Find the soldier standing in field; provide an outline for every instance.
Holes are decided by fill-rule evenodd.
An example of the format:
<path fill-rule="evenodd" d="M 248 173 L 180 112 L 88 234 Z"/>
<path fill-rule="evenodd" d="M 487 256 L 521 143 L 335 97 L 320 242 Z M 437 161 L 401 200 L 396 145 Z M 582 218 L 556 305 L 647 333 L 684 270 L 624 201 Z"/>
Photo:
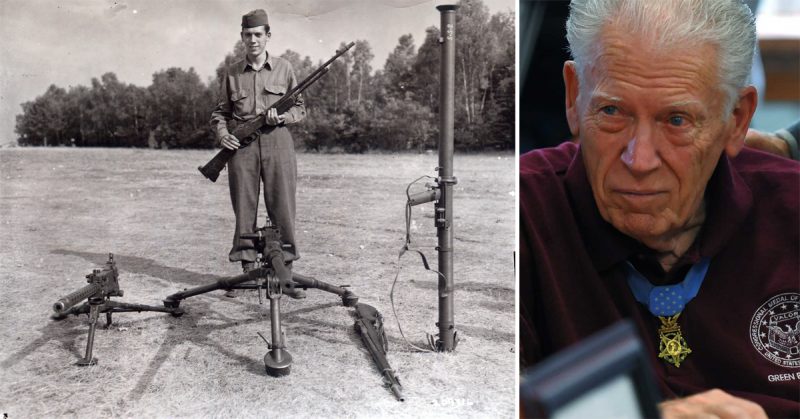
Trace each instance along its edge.
<path fill-rule="evenodd" d="M 257 226 L 258 200 L 262 181 L 264 186 L 264 198 L 270 222 L 280 228 L 283 243 L 290 246 L 283 253 L 290 269 L 291 262 L 299 257 L 295 241 L 295 230 L 296 158 L 292 136 L 286 126 L 301 121 L 305 116 L 304 100 L 299 96 L 294 106 L 281 115 L 274 109 L 266 110 L 297 84 L 292 65 L 286 60 L 268 53 L 265 47 L 271 37 L 267 14 L 263 9 L 257 9 L 242 16 L 241 39 L 247 52 L 245 58 L 230 65 L 221 83 L 218 104 L 212 113 L 211 125 L 219 144 L 228 149 L 237 151 L 228 163 L 230 194 L 236 221 L 232 247 L 228 255 L 231 262 L 240 262 L 245 273 L 254 268 L 256 253 L 252 240 L 241 239 L 239 235 L 254 232 Z M 263 118 L 269 127 L 262 129 L 256 141 L 241 149 L 239 140 L 229 132 L 237 124 L 254 118 Z M 288 294 L 291 298 L 304 298 L 302 289 Z"/>

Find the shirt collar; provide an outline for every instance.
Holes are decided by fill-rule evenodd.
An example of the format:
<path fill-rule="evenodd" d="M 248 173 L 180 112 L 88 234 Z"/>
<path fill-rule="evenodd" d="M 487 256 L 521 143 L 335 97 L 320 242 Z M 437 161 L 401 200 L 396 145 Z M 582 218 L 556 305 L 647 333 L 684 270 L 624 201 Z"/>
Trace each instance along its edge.
<path fill-rule="evenodd" d="M 263 68 L 270 70 L 274 69 L 274 63 L 273 56 L 267 52 L 267 57 L 265 62 L 262 67 L 257 69 L 250 63 L 246 57 L 242 60 L 242 64 L 240 72 L 244 72 L 249 68 L 255 71 L 259 71 Z"/>
<path fill-rule="evenodd" d="M 574 211 L 575 221 L 579 227 L 585 246 L 596 269 L 601 272 L 607 270 L 637 254 L 653 252 L 636 240 L 622 233 L 603 219 L 597 207 L 588 179 L 582 156 L 582 151 L 579 147 L 565 175 L 565 183 Z M 732 166 L 728 156 L 723 154 L 706 188 L 706 220 L 693 245 L 698 251 L 695 257 L 712 257 L 721 251 L 728 240 L 730 240 L 747 215 L 752 205 L 752 192 L 741 177 Z"/>

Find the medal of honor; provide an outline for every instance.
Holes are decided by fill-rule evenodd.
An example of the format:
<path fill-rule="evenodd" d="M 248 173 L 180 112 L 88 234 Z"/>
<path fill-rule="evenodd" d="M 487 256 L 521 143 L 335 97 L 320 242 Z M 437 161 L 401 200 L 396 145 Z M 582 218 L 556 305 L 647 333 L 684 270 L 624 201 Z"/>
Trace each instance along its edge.
<path fill-rule="evenodd" d="M 682 334 L 678 319 L 685 307 L 697 294 L 707 272 L 710 262 L 710 258 L 703 258 L 690 269 L 683 282 L 674 285 L 654 286 L 628 262 L 626 266 L 628 272 L 627 279 L 628 284 L 636 300 L 646 306 L 651 313 L 659 318 L 661 325 L 658 330 L 659 338 L 659 350 L 658 357 L 671 365 L 678 367 L 692 351 L 688 346 Z"/>
<path fill-rule="evenodd" d="M 662 324 L 659 329 L 659 352 L 658 357 L 663 359 L 676 367 L 680 367 L 681 362 L 692 352 L 682 335 L 680 327 L 676 322 L 681 313 L 675 315 L 670 317 L 658 316 Z"/>

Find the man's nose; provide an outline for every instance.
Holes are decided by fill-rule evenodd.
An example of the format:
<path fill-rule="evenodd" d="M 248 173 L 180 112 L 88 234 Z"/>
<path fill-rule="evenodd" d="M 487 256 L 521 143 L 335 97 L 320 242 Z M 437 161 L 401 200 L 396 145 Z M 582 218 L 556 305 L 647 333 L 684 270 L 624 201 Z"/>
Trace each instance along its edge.
<path fill-rule="evenodd" d="M 656 169 L 661 165 L 661 159 L 655 146 L 653 137 L 654 133 L 651 127 L 646 126 L 646 124 L 640 124 L 637 128 L 632 139 L 628 143 L 620 158 L 625 165 L 634 173 L 647 173 Z"/>

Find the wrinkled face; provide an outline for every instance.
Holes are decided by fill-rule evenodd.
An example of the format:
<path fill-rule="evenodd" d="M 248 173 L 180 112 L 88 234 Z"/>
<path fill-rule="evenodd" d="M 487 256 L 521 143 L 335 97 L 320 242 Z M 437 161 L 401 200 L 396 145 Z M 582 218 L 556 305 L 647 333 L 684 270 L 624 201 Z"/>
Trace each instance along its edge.
<path fill-rule="evenodd" d="M 267 43 L 272 35 L 266 31 L 264 26 L 257 26 L 259 27 L 247 28 L 243 28 L 241 34 L 242 41 L 246 49 L 248 57 L 256 57 L 260 55 L 265 51 Z"/>
<path fill-rule="evenodd" d="M 567 115 L 573 135 L 579 136 L 588 176 L 598 208 L 603 218 L 624 233 L 654 248 L 686 227 L 700 209 L 706 185 L 723 151 L 733 156 L 740 150 L 744 134 L 739 126 L 741 118 L 734 114 L 742 111 L 737 101 L 737 110 L 726 114 L 723 93 L 718 87 L 716 49 L 709 44 L 661 51 L 609 25 L 603 33 L 598 57 L 587 69 L 582 85 L 578 85 L 576 69 L 571 61 L 565 64 L 564 75 L 567 86 Z"/>

